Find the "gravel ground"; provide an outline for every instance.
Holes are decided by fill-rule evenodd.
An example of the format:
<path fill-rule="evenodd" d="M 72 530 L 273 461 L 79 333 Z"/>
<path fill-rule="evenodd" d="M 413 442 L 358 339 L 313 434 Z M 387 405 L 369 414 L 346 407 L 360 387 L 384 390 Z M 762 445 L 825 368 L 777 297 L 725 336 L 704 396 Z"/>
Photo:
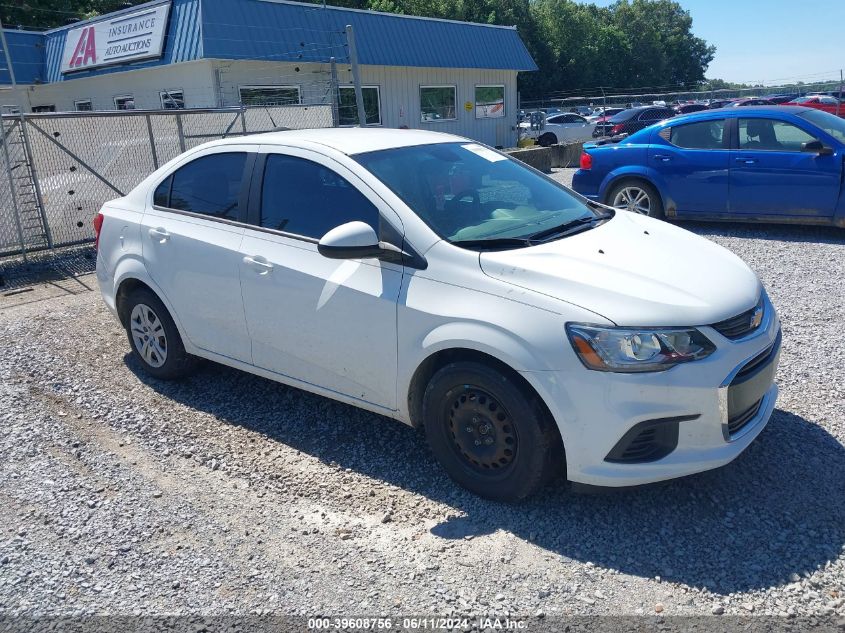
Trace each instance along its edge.
<path fill-rule="evenodd" d="M 783 320 L 784 344 L 778 379 L 782 391 L 772 422 L 746 453 L 724 469 L 664 484 L 607 494 L 577 495 L 559 481 L 522 505 L 508 506 L 480 500 L 451 484 L 434 462 L 420 433 L 395 422 L 212 363 L 183 383 L 162 383 L 143 376 L 129 354 L 125 335 L 102 304 L 93 276 L 79 278 L 66 293 L 47 286 L 0 300 L 0 615 L 325 613 L 342 615 L 483 613 L 542 614 L 825 614 L 845 618 L 845 344 L 845 231 L 786 227 L 771 228 L 710 224 L 687 227 L 740 254 L 762 277 Z"/>

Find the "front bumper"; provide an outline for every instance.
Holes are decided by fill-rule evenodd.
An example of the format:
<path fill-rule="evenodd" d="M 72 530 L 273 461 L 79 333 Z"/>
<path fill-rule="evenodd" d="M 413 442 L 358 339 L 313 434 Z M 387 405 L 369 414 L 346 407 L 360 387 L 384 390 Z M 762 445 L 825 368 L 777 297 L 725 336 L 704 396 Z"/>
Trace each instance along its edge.
<path fill-rule="evenodd" d="M 764 428 L 774 409 L 779 390 L 772 380 L 777 365 L 780 324 L 775 310 L 766 297 L 764 321 L 754 333 L 740 340 L 730 341 L 708 326 L 699 328 L 716 344 L 717 351 L 706 359 L 678 366 L 665 372 L 641 374 L 600 373 L 581 368 L 567 372 L 527 372 L 523 374 L 545 400 L 559 427 L 565 446 L 568 480 L 593 486 L 618 487 L 650 483 L 693 474 L 725 465 L 742 453 Z M 648 426 L 655 421 L 676 424 L 672 447 L 652 458 L 624 462 L 617 459 L 619 443 L 637 427 Z M 736 373 L 769 350 L 774 350 L 755 380 L 739 385 Z M 744 403 L 750 398 L 755 406 L 740 418 L 733 401 Z M 729 399 L 735 411 L 729 411 Z"/>

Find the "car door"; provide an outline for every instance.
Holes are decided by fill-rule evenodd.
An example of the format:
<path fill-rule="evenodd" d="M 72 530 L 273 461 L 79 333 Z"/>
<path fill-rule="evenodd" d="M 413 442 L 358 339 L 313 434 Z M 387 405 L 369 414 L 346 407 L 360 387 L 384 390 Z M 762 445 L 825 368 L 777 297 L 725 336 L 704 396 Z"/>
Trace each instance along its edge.
<path fill-rule="evenodd" d="M 255 146 L 226 145 L 214 148 L 189 158 L 157 186 L 142 220 L 142 251 L 145 265 L 152 279 L 164 294 L 189 341 L 198 348 L 244 362 L 251 362 L 251 346 L 242 304 L 239 274 L 241 254 L 240 249 L 246 215 L 247 178 L 255 159 Z"/>
<path fill-rule="evenodd" d="M 649 167 L 659 172 L 663 184 L 662 191 L 666 210 L 680 215 L 710 213 L 725 213 L 728 208 L 728 188 L 730 157 L 730 145 L 724 118 L 708 118 L 703 120 L 664 127 L 655 135 L 654 141 L 649 148 L 648 157 Z"/>
<path fill-rule="evenodd" d="M 374 259 L 346 260 L 327 259 L 317 251 L 317 241 L 329 230 L 352 220 L 365 221 L 383 234 L 390 229 L 402 236 L 400 219 L 349 170 L 325 156 L 308 150 L 267 146 L 260 149 L 250 195 L 250 227 L 245 232 L 241 250 L 240 280 L 254 363 L 263 369 L 392 410 L 396 408 L 397 336 L 397 304 L 403 276 L 403 266 Z"/>
<path fill-rule="evenodd" d="M 801 151 L 802 143 L 818 140 L 809 130 L 790 122 L 771 117 L 749 116 L 737 119 L 736 149 L 731 151 L 729 187 L 729 205 L 732 213 L 756 216 L 777 215 L 791 217 L 832 217 L 841 187 L 842 169 L 842 155 L 826 155 Z"/>

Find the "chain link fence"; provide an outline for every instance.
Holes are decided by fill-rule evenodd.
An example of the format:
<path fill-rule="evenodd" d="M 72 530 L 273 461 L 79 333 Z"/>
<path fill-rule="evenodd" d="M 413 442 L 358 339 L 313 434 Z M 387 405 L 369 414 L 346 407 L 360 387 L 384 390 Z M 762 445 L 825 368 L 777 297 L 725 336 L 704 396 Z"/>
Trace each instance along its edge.
<path fill-rule="evenodd" d="M 272 131 L 282 128 L 296 129 L 332 127 L 337 121 L 331 104 L 249 107 L 213 110 L 179 110 L 6 115 L 2 117 L 3 150 L 0 154 L 0 256 L 19 255 L 93 241 L 92 220 L 105 201 L 127 194 L 152 171 L 183 152 L 210 140 Z"/>

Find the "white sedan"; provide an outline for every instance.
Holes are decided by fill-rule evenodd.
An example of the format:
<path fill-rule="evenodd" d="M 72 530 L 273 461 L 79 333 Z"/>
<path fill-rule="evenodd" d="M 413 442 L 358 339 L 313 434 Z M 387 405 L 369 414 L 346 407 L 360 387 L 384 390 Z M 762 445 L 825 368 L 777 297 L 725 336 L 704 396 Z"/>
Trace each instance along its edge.
<path fill-rule="evenodd" d="M 98 281 L 106 303 L 126 330 L 135 364 L 157 380 L 186 377 L 205 358 L 424 428 L 433 453 L 453 479 L 483 497 L 510 501 L 525 498 L 560 473 L 579 484 L 625 486 L 667 479 L 721 466 L 736 458 L 762 430 L 772 413 L 778 389 L 773 383 L 780 342 L 779 319 L 755 274 L 736 256 L 709 241 L 665 222 L 595 204 L 513 159 L 468 139 L 426 131 L 366 128 L 290 131 L 216 141 L 188 151 L 150 175 L 127 196 L 106 203 L 96 219 Z"/>
<path fill-rule="evenodd" d="M 574 113 L 561 113 L 548 116 L 543 130 L 531 130 L 530 122 L 524 122 L 520 124 L 526 135 L 534 137 L 539 145 L 546 147 L 557 144 L 585 142 L 594 140 L 592 134 L 597 124 L 589 121 L 584 117 Z"/>

